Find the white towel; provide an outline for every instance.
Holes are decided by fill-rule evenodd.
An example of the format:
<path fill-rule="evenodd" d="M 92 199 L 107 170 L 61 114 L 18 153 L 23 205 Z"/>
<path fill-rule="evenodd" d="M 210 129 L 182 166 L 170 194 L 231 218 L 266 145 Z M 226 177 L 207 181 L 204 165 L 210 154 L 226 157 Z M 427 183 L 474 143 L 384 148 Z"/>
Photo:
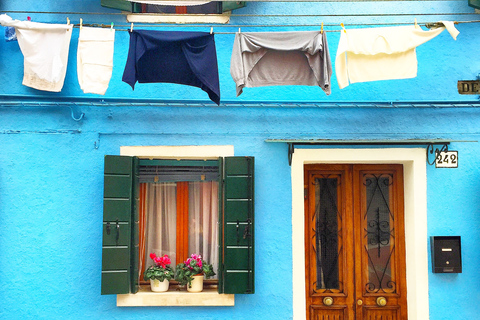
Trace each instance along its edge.
<path fill-rule="evenodd" d="M 417 61 L 415 48 L 439 35 L 446 27 L 441 27 L 436 29 L 424 31 L 419 27 L 413 26 L 390 27 L 357 29 L 350 29 L 345 32 L 342 30 L 336 57 L 335 67 L 338 84 L 341 89 L 347 86 L 351 83 L 381 80 L 414 78 L 417 74 Z M 453 25 L 453 23 L 443 22 L 454 39 L 458 36 L 458 31 Z"/>
<path fill-rule="evenodd" d="M 15 27 L 19 45 L 24 57 L 24 76 L 22 84 L 40 90 L 58 92 L 62 89 L 66 73 L 68 58 L 69 47 L 73 25 L 61 24 L 51 24 L 14 20 L 5 14 L 0 16 L 0 25 Z"/>
<path fill-rule="evenodd" d="M 113 66 L 113 58 L 115 30 L 113 29 L 82 27 L 79 34 L 77 61 L 77 71 L 79 84 L 84 93 L 92 93 L 104 95 L 108 87 L 111 78 Z"/>

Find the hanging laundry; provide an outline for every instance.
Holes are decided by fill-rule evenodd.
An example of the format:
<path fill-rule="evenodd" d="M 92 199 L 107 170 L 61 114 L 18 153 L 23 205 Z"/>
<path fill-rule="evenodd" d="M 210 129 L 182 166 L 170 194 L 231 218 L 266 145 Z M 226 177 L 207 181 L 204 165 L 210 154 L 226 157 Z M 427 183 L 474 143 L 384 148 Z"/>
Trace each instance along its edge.
<path fill-rule="evenodd" d="M 58 92 L 62 89 L 66 73 L 68 58 L 69 47 L 73 25 L 69 24 L 51 24 L 14 20 L 4 13 L 0 18 L 0 25 L 15 27 L 19 45 L 24 57 L 24 76 L 22 84 L 35 89 L 47 91 Z"/>
<path fill-rule="evenodd" d="M 230 71 L 232 77 L 236 84 L 237 97 L 242 93 L 244 87 L 254 87 L 288 85 L 320 86 L 328 96 L 331 92 L 330 80 L 332 73 L 332 69 L 327 42 L 326 33 L 318 31 L 303 31 L 299 32 L 280 32 L 236 33 L 232 53 Z"/>
<path fill-rule="evenodd" d="M 85 27 L 80 27 L 77 57 L 77 71 L 80 88 L 86 93 L 92 93 L 104 95 L 108 87 L 112 74 L 115 31 L 112 27 L 112 29 Z"/>
<path fill-rule="evenodd" d="M 153 83 L 158 82 L 182 84 L 198 87 L 207 93 L 211 100 L 220 105 L 220 94 L 218 68 L 215 44 L 213 34 L 201 32 L 133 30 L 129 31 L 130 35 L 130 45 L 126 64 L 122 80 L 131 85 L 133 90 L 136 83 Z"/>
<path fill-rule="evenodd" d="M 5 27 L 5 40 L 8 42 L 13 41 L 17 41 L 17 37 L 16 35 L 15 28 L 13 27 Z"/>
<path fill-rule="evenodd" d="M 351 83 L 382 80 L 414 78 L 417 74 L 417 68 L 416 47 L 432 39 L 441 33 L 445 27 L 424 31 L 419 26 L 411 26 L 389 27 L 357 29 L 342 30 L 335 62 L 336 75 L 340 89 L 344 88 Z M 455 40 L 459 32 L 452 22 L 443 22 L 448 31 Z"/>

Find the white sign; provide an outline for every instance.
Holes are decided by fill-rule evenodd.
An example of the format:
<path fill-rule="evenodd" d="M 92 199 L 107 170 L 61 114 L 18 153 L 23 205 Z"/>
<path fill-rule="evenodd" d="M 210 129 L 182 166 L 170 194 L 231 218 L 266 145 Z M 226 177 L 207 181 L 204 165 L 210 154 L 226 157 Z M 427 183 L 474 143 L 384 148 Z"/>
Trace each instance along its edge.
<path fill-rule="evenodd" d="M 458 166 L 458 151 L 445 151 L 437 154 L 436 161 L 435 159 L 435 164 L 437 168 L 457 168 Z"/>

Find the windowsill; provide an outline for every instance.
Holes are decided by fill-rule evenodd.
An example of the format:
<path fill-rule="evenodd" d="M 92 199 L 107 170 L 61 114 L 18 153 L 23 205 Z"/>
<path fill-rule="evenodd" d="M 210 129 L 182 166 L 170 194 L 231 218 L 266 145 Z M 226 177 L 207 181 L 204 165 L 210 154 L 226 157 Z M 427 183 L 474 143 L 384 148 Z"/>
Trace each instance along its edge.
<path fill-rule="evenodd" d="M 157 293 L 151 291 L 149 286 L 140 286 L 139 291 L 135 294 L 121 294 L 117 295 L 117 307 L 140 306 L 234 306 L 234 294 L 219 294 L 216 288 L 205 288 L 201 293 L 191 293 L 183 290 L 181 291 L 176 290 L 178 286 L 171 286 L 169 290 L 170 291 Z"/>
<path fill-rule="evenodd" d="M 218 14 L 149 14 L 143 13 L 141 14 L 129 14 L 126 16 L 127 22 L 132 23 L 164 23 L 183 24 L 198 23 L 221 24 L 225 24 L 229 23 L 230 19 L 230 13 Z"/>

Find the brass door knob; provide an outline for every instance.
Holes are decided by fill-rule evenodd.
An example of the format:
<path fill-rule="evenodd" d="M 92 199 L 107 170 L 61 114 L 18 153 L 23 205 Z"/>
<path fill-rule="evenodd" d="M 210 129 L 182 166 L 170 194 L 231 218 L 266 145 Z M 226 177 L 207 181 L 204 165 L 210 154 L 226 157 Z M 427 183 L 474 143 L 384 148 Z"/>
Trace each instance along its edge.
<path fill-rule="evenodd" d="M 331 306 L 333 303 L 333 298 L 331 297 L 325 297 L 323 300 L 324 305 L 329 306 Z"/>
<path fill-rule="evenodd" d="M 378 297 L 376 301 L 378 306 L 382 307 L 385 306 L 386 306 L 387 302 L 386 298 L 384 297 Z"/>
<path fill-rule="evenodd" d="M 358 301 L 357 299 L 357 303 L 360 307 L 363 303 L 363 300 L 359 299 Z"/>

